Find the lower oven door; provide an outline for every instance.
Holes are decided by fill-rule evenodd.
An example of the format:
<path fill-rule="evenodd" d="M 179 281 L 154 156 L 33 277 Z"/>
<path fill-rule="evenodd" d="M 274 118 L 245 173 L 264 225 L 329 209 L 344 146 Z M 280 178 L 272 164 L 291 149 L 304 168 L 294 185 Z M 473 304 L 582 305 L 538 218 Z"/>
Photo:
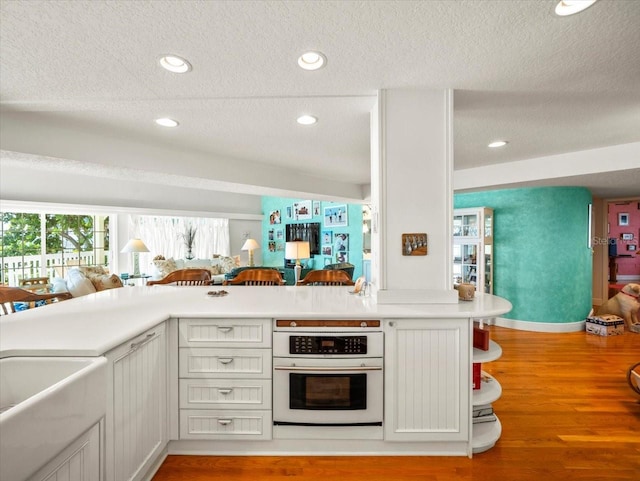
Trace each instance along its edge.
<path fill-rule="evenodd" d="M 336 359 L 324 358 L 307 359 L 295 358 L 274 358 L 273 395 L 273 405 L 274 425 L 319 425 L 328 426 L 381 425 L 383 417 L 383 358 Z"/>

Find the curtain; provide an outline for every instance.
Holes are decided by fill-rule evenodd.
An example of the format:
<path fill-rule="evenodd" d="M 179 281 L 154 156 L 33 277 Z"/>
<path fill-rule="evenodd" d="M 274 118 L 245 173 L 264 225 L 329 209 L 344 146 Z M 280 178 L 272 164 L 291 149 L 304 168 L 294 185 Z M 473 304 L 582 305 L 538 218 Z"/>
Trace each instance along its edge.
<path fill-rule="evenodd" d="M 184 234 L 189 226 L 196 229 L 192 253 L 195 259 L 210 259 L 215 255 L 230 256 L 229 220 L 224 218 L 179 217 L 161 216 L 144 216 L 130 215 L 128 228 L 129 238 L 138 237 L 149 247 L 150 253 L 140 254 L 140 266 L 148 265 L 155 256 L 161 255 L 166 258 L 185 259 L 187 252 L 187 248 L 184 241 Z"/>

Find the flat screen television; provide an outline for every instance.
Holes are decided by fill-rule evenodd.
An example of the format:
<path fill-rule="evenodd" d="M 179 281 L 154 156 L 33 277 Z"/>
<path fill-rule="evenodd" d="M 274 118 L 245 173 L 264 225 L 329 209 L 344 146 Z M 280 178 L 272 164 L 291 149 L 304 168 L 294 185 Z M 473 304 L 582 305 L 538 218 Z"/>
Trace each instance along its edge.
<path fill-rule="evenodd" d="M 308 241 L 310 245 L 310 252 L 312 257 L 320 254 L 320 223 L 294 223 L 285 225 L 286 239 L 287 242 L 297 240 Z"/>

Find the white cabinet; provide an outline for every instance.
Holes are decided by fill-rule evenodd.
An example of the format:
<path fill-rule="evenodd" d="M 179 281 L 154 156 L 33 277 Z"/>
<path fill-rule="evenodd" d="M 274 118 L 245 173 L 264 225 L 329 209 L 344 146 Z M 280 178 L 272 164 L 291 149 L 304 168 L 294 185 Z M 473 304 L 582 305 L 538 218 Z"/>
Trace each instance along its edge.
<path fill-rule="evenodd" d="M 106 481 L 138 481 L 143 477 L 165 448 L 167 441 L 167 345 L 165 333 L 165 322 L 159 325 L 109 352 L 106 356 L 109 362 L 108 399 L 106 421 L 106 461 L 105 465 Z"/>
<path fill-rule="evenodd" d="M 385 441 L 446 441 L 468 443 L 470 436 L 470 405 L 469 384 L 471 363 L 470 354 L 470 328 L 468 319 L 400 319 L 385 321 Z"/>
<path fill-rule="evenodd" d="M 62 452 L 30 478 L 30 481 L 100 481 L 100 454 L 101 450 L 100 435 L 100 425 L 98 423 L 77 439 Z"/>
<path fill-rule="evenodd" d="M 180 439 L 269 440 L 272 436 L 272 405 L 271 401 L 272 355 L 271 319 L 180 319 L 179 324 L 179 425 Z"/>
<path fill-rule="evenodd" d="M 480 207 L 481 208 L 459 209 L 454 210 L 453 227 L 453 284 L 468 283 L 475 285 L 478 292 L 493 293 L 493 232 L 494 216 L 492 208 Z"/>
<path fill-rule="evenodd" d="M 472 449 L 473 453 L 481 453 L 493 447 L 501 435 L 501 425 L 497 416 L 493 415 L 492 420 L 485 422 L 473 423 L 472 432 Z M 480 406 L 489 406 L 501 396 L 502 389 L 499 383 L 496 379 L 485 372 L 481 371 L 480 389 L 473 390 L 473 397 L 472 401 L 474 409 Z M 502 351 L 501 347 L 495 341 L 489 340 L 489 350 L 486 351 L 475 348 L 473 350 L 473 362 L 482 364 L 488 362 L 493 361 L 501 357 Z"/>

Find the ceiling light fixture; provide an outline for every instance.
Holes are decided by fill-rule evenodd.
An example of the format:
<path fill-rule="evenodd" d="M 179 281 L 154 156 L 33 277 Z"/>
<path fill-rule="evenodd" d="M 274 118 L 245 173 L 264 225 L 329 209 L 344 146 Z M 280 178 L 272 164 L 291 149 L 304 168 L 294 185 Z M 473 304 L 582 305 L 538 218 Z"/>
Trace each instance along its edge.
<path fill-rule="evenodd" d="M 505 146 L 509 142 L 502 140 L 498 141 L 495 141 L 488 144 L 488 147 L 493 148 L 497 148 Z"/>
<path fill-rule="evenodd" d="M 312 125 L 316 123 L 318 119 L 316 117 L 309 115 L 303 115 L 297 118 L 297 122 L 302 125 Z"/>
<path fill-rule="evenodd" d="M 159 118 L 155 120 L 156 124 L 157 124 L 164 127 L 176 127 L 180 124 L 175 120 L 170 118 Z"/>
<path fill-rule="evenodd" d="M 186 60 L 178 56 L 174 55 L 164 55 L 159 58 L 159 62 L 162 67 L 171 72 L 176 73 L 184 73 L 189 72 L 192 68 L 190 63 Z"/>
<path fill-rule="evenodd" d="M 322 53 L 315 51 L 309 51 L 301 55 L 298 59 L 298 65 L 303 69 L 311 71 L 321 69 L 326 63 L 326 57 Z"/>
<path fill-rule="evenodd" d="M 561 0 L 556 6 L 555 11 L 556 15 L 561 16 L 567 16 L 579 13 L 594 4 L 598 0 Z"/>

